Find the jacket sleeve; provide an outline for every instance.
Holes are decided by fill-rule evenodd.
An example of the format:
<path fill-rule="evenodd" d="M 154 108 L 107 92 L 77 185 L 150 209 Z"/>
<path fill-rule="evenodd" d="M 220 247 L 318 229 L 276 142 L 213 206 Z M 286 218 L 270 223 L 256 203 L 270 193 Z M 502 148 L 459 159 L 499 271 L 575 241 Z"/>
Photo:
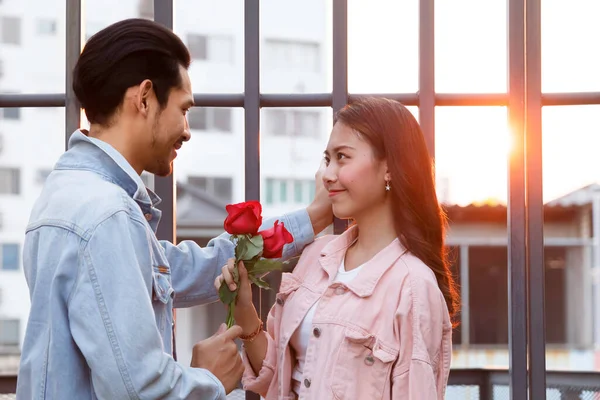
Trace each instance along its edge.
<path fill-rule="evenodd" d="M 224 233 L 209 242 L 207 246 L 203 248 L 192 241 L 183 241 L 177 246 L 167 241 L 161 241 L 171 268 L 172 282 L 175 293 L 174 306 L 177 308 L 188 307 L 210 303 L 218 300 L 218 294 L 213 285 L 215 278 L 221 273 L 221 269 L 226 263 L 228 259 L 234 257 L 234 248 L 228 233 Z M 283 222 L 294 238 L 294 242 L 285 246 L 282 259 L 287 260 L 300 254 L 306 245 L 314 241 L 314 233 L 307 210 L 303 209 L 292 213 L 284 215 L 278 219 Z M 264 221 L 261 230 L 271 228 L 276 219 L 269 219 Z"/>
<path fill-rule="evenodd" d="M 136 239 L 144 229 L 143 223 L 130 219 L 126 211 L 120 211 L 109 217 L 97 227 L 88 241 L 82 244 L 77 282 L 68 300 L 68 323 L 74 340 L 91 372 L 91 378 L 96 395 L 100 399 L 225 399 L 225 389 L 213 374 L 206 370 L 187 367 L 176 362 L 169 354 L 165 353 L 143 270 L 148 267 L 140 265 L 135 247 Z"/>
<path fill-rule="evenodd" d="M 396 330 L 401 342 L 399 356 L 392 370 L 392 400 L 443 400 L 449 373 L 451 353 L 451 338 L 452 330 L 444 298 L 435 282 L 408 276 L 401 289 L 403 294 L 396 314 L 397 322 Z"/>

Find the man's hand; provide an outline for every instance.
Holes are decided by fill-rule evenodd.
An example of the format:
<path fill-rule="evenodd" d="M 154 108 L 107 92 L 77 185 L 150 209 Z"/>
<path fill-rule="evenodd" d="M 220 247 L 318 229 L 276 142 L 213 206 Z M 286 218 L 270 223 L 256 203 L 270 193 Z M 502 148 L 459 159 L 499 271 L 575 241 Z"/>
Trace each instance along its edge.
<path fill-rule="evenodd" d="M 222 324 L 217 332 L 211 337 L 195 344 L 193 350 L 191 366 L 195 368 L 200 368 L 207 369 L 220 380 L 227 394 L 235 389 L 242 376 L 244 369 L 236 344 L 234 340 L 241 335 L 242 329 L 238 326 L 233 326 L 226 331 L 226 325 Z"/>
<path fill-rule="evenodd" d="M 314 199 L 307 209 L 313 228 L 314 234 L 317 235 L 331 224 L 333 223 L 334 217 L 332 209 L 332 205 L 328 195 L 328 191 L 325 189 L 322 176 L 326 167 L 323 159 L 315 175 L 315 195 Z"/>

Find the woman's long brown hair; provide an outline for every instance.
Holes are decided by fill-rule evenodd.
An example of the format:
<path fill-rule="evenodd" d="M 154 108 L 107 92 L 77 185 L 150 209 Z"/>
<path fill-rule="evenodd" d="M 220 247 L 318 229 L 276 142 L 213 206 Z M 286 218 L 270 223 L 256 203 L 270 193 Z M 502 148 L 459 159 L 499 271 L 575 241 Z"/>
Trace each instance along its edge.
<path fill-rule="evenodd" d="M 445 299 L 452 321 L 460 308 L 459 294 L 447 260 L 447 252 L 444 244 L 447 219 L 437 199 L 432 159 L 429 154 L 423 134 L 418 123 L 410 111 L 400 103 L 389 99 L 367 97 L 351 103 L 338 112 L 334 122 L 340 122 L 358 132 L 372 147 L 377 158 L 386 160 L 391 177 L 391 189 L 394 223 L 398 237 L 405 248 L 422 261 L 434 272 L 439 287 Z"/>

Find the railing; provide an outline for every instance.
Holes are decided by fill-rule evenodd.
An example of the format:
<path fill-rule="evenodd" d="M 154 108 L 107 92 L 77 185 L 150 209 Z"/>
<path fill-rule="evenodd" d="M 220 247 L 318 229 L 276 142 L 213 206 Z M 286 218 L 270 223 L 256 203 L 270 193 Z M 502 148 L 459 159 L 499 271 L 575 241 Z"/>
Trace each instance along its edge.
<path fill-rule="evenodd" d="M 509 391 L 510 377 L 509 371 L 505 369 L 453 369 L 450 374 L 446 396 L 446 400 L 510 400 L 510 395 Z M 550 400 L 595 400 L 600 399 L 600 372 L 546 371 L 546 397 Z M 0 400 L 15 398 L 9 395 L 14 394 L 16 390 L 17 376 L 13 375 L 4 376 L 0 374 Z"/>

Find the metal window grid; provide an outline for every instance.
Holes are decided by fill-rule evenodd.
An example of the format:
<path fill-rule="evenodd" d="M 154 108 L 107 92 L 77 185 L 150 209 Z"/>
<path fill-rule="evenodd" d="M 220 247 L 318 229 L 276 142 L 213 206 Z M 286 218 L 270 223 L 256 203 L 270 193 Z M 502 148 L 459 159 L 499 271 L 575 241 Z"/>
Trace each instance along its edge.
<path fill-rule="evenodd" d="M 436 106 L 506 106 L 515 145 L 509 161 L 508 191 L 509 263 L 509 308 L 510 398 L 517 400 L 531 398 L 546 399 L 544 312 L 543 214 L 542 205 L 542 156 L 541 107 L 547 106 L 600 104 L 600 92 L 568 93 L 541 93 L 541 0 L 508 0 L 508 91 L 504 93 L 470 94 L 435 93 L 434 70 L 434 0 L 420 0 L 419 57 L 419 91 L 415 93 L 380 93 L 371 95 L 393 98 L 407 105 L 418 106 L 420 123 L 431 155 L 435 155 L 435 130 L 434 119 Z M 348 94 L 348 0 L 333 0 L 333 93 L 291 94 L 261 94 L 260 89 L 259 58 L 260 41 L 259 36 L 260 0 L 245 0 L 245 81 L 244 94 L 194 94 L 195 106 L 210 107 L 244 107 L 245 113 L 245 199 L 260 199 L 260 170 L 259 137 L 260 109 L 266 107 L 332 107 L 333 112 L 364 95 Z M 71 133 L 80 126 L 80 107 L 73 93 L 71 72 L 81 51 L 82 0 L 66 0 L 66 93 L 46 94 L 0 94 L 0 108 L 21 107 L 65 107 L 66 122 L 65 145 Z M 163 217 L 157 233 L 158 238 L 175 241 L 175 184 L 171 176 L 164 178 L 155 177 L 155 189 L 162 199 Z M 154 0 L 154 20 L 173 29 L 173 0 Z M 268 306 L 256 296 L 257 306 L 264 319 Z M 337 219 L 333 225 L 336 232 L 342 232 L 346 225 Z M 246 393 L 246 399 L 260 399 L 256 394 Z"/>

